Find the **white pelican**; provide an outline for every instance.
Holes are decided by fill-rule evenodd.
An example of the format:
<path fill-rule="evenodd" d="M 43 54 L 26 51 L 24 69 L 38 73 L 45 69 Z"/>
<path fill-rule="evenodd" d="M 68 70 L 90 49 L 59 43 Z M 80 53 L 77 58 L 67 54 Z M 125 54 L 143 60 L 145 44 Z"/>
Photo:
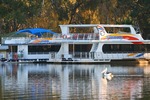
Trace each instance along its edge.
<path fill-rule="evenodd" d="M 104 79 L 106 79 L 111 80 L 113 76 L 113 74 L 109 72 L 107 72 L 107 68 L 106 68 L 101 72 L 102 74 Z"/>

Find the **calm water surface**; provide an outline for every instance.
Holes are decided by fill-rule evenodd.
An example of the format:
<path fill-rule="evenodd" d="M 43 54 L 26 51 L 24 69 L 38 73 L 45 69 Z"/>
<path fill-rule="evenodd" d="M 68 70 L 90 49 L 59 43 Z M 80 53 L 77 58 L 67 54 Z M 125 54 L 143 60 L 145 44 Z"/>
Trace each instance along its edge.
<path fill-rule="evenodd" d="M 30 64 L 0 63 L 0 100 L 150 100 L 150 65 L 144 66 L 114 66 L 103 64 L 104 65 L 96 64 L 91 65 L 85 64 L 86 65 L 68 64 Z M 104 79 L 103 80 L 101 72 L 106 68 L 115 75 L 114 76 L 111 81 L 109 80 Z"/>

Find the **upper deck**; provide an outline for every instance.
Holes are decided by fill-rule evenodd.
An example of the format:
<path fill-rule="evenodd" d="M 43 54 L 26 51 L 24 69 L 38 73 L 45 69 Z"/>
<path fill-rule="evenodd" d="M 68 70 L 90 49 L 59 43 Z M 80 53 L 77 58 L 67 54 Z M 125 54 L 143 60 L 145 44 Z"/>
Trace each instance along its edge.
<path fill-rule="evenodd" d="M 102 43 L 111 44 L 113 41 L 113 44 L 117 44 L 119 43 L 126 44 L 130 44 L 134 42 L 136 42 L 138 43 L 139 41 L 144 43 L 145 44 L 150 44 L 150 41 L 148 40 L 143 40 L 142 36 L 136 31 L 132 25 L 112 25 L 100 24 L 102 25 L 96 24 L 82 24 L 76 25 L 70 24 L 72 25 L 60 25 L 60 26 L 62 33 L 60 34 L 54 35 L 51 37 L 39 37 L 41 38 L 33 37 L 3 37 L 1 43 L 7 45 L 16 45 L 23 44 L 27 45 L 42 44 L 59 44 L 64 42 L 68 43 L 79 44 L 87 44 L 98 43 L 98 42 Z M 80 33 L 80 31 L 84 31 L 82 29 L 80 30 L 76 29 L 79 28 L 87 28 L 85 31 L 87 32 Z M 89 28 L 91 28 L 89 33 L 88 27 Z M 73 28 L 75 29 L 70 29 Z M 73 30 L 75 31 L 72 31 Z"/>
<path fill-rule="evenodd" d="M 137 33 L 132 25 L 119 25 L 105 24 L 69 24 L 67 25 L 59 25 L 61 29 L 63 35 L 64 34 L 70 34 L 70 28 L 74 27 L 75 28 L 86 28 L 93 27 L 94 33 L 98 33 L 98 30 L 94 30 L 97 29 L 97 26 L 100 25 L 105 28 L 129 28 L 130 32 L 130 34 L 136 34 Z M 107 33 L 109 33 L 108 31 Z"/>

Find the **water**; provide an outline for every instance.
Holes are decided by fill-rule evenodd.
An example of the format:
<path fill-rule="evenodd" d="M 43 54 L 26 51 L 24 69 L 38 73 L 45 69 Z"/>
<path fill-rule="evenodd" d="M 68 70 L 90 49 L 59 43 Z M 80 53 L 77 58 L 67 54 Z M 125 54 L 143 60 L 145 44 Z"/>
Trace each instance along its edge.
<path fill-rule="evenodd" d="M 0 100 L 150 100 L 150 65 L 144 66 L 114 66 L 103 64 L 104 65 L 96 64 L 92 64 L 88 65 L 88 64 L 83 65 L 75 64 L 62 64 L 64 65 L 58 64 L 28 64 L 4 63 L 0 63 Z M 103 78 L 101 73 L 106 67 L 110 73 L 111 72 L 112 72 L 114 76 L 111 81 Z"/>

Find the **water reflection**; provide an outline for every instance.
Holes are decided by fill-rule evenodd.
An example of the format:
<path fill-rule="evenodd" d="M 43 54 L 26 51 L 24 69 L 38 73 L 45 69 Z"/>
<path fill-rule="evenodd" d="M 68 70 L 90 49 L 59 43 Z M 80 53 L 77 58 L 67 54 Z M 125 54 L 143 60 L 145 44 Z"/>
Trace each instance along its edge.
<path fill-rule="evenodd" d="M 1 99 L 9 99 L 22 100 L 26 99 L 39 100 L 51 100 L 49 99 L 64 100 L 69 99 L 78 100 L 82 99 L 89 100 L 93 99 L 98 100 L 109 100 L 132 99 L 149 97 L 147 94 L 150 94 L 148 89 L 147 88 L 145 89 L 145 87 L 149 86 L 150 81 L 148 81 L 145 79 L 149 78 L 150 71 L 147 71 L 148 67 L 122 66 L 112 66 L 104 64 L 105 65 L 79 65 L 73 64 L 75 65 L 43 64 L 27 64 L 5 63 L 1 63 L 0 72 L 0 95 Z M 114 75 L 113 80 L 109 81 L 103 78 L 101 73 L 106 67 L 109 71 L 113 73 Z M 146 91 L 147 95 L 143 94 L 145 93 L 144 88 Z M 146 85 L 143 83 L 146 81 Z M 145 78 L 145 74 L 146 72 L 146 76 Z"/>

